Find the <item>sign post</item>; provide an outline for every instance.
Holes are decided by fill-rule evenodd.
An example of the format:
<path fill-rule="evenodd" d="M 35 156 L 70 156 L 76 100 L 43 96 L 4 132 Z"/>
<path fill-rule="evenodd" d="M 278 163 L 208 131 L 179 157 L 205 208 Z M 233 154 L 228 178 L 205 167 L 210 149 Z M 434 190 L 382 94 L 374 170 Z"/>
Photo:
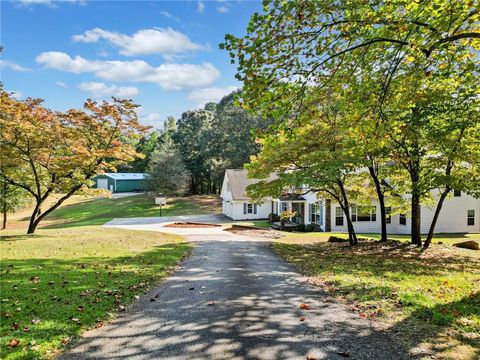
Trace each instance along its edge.
<path fill-rule="evenodd" d="M 160 218 L 162 215 L 162 206 L 165 205 L 166 205 L 167 201 L 166 197 L 156 197 L 155 200 L 155 204 L 159 205 L 160 211 Z"/>

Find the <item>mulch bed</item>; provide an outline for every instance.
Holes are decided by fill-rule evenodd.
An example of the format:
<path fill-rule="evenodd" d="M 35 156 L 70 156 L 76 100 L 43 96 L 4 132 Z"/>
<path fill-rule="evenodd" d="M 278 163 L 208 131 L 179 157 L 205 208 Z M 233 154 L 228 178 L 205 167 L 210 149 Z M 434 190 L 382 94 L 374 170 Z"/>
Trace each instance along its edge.
<path fill-rule="evenodd" d="M 203 223 L 183 222 L 175 222 L 177 223 L 173 223 L 165 225 L 164 227 L 175 228 L 206 228 L 215 227 L 219 227 L 222 225 Z"/>
<path fill-rule="evenodd" d="M 233 226 L 224 230 L 226 231 L 241 235 L 248 236 L 263 238 L 273 239 L 277 239 L 281 238 L 285 235 L 277 231 L 261 228 L 250 227 L 238 225 L 231 225 Z"/>

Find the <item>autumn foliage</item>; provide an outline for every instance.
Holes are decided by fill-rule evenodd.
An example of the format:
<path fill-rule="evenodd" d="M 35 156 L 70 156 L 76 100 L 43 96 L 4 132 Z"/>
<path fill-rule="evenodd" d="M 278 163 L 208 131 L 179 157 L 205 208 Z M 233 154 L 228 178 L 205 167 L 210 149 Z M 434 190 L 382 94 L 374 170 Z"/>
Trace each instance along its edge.
<path fill-rule="evenodd" d="M 35 200 L 35 207 L 31 216 L 28 233 L 33 233 L 41 220 L 76 192 L 90 185 L 94 176 L 142 156 L 129 144 L 122 142 L 122 138 L 139 136 L 148 129 L 138 122 L 136 114 L 137 106 L 129 100 L 113 98 L 111 103 L 104 101 L 100 103 L 90 100 L 85 101 L 83 110 L 72 109 L 65 112 L 54 112 L 44 107 L 41 99 L 28 99 L 21 101 L 15 99 L 7 92 L 1 89 L 0 108 L 0 175 L 8 184 L 26 190 Z M 63 195 L 47 209 L 42 208 L 45 200 L 55 192 Z"/>

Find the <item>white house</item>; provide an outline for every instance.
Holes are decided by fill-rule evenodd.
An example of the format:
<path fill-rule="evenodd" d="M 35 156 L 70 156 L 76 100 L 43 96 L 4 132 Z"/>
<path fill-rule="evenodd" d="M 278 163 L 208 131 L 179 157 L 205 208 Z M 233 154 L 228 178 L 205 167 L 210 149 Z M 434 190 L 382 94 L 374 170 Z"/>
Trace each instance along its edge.
<path fill-rule="evenodd" d="M 265 198 L 261 204 L 255 204 L 245 193 L 247 186 L 256 182 L 256 179 L 248 179 L 246 170 L 226 170 L 221 193 L 223 214 L 234 220 L 267 219 L 270 213 L 279 215 L 284 210 L 294 211 L 297 215 L 293 220 L 300 224 L 315 224 L 320 231 L 347 232 L 347 225 L 344 213 L 338 204 L 330 200 L 319 197 L 315 193 L 305 191 L 304 195 L 290 194 L 280 198 Z M 439 216 L 436 226 L 436 233 L 480 233 L 480 200 L 459 191 L 454 191 L 452 196 L 446 199 Z M 352 221 L 357 232 L 362 233 L 380 233 L 381 229 L 380 218 L 380 208 L 378 202 L 372 202 L 370 206 L 351 207 L 351 213 Z M 387 218 L 387 231 L 391 234 L 410 234 L 411 220 L 407 214 L 393 214 Z M 421 233 L 427 233 L 434 213 L 434 209 L 422 205 L 421 214 Z M 387 207 L 387 212 L 392 210 Z"/>

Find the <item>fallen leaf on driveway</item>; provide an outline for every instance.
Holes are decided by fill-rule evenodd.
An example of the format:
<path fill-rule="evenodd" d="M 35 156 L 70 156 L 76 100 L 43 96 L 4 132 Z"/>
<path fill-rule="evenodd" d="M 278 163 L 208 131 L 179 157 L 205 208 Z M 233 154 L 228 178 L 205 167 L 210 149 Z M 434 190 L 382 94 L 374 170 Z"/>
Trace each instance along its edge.
<path fill-rule="evenodd" d="M 359 315 L 361 318 L 365 318 L 368 316 L 364 313 L 359 313 Z"/>
<path fill-rule="evenodd" d="M 309 304 L 301 303 L 299 306 L 300 309 L 306 310 L 310 310 L 311 308 L 311 306 Z"/>
<path fill-rule="evenodd" d="M 216 303 L 212 302 L 207 303 L 208 306 L 212 306 Z"/>
<path fill-rule="evenodd" d="M 317 360 L 315 359 L 317 358 L 312 355 L 307 355 L 307 360 Z"/>
<path fill-rule="evenodd" d="M 194 290 L 194 287 L 190 287 L 192 288 L 189 288 L 189 290 Z"/>
<path fill-rule="evenodd" d="M 298 319 L 302 322 L 305 321 L 305 317 L 303 316 L 302 316 Z"/>
<path fill-rule="evenodd" d="M 337 352 L 337 356 L 338 355 L 342 357 L 350 357 L 350 354 L 346 352 Z"/>

